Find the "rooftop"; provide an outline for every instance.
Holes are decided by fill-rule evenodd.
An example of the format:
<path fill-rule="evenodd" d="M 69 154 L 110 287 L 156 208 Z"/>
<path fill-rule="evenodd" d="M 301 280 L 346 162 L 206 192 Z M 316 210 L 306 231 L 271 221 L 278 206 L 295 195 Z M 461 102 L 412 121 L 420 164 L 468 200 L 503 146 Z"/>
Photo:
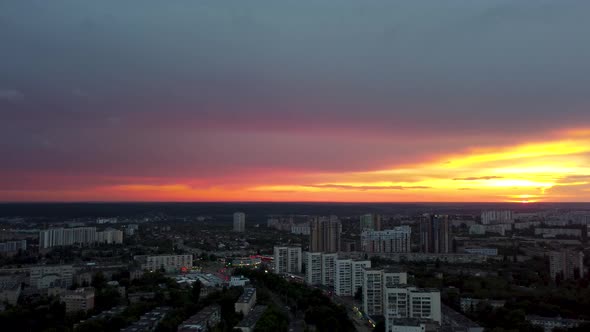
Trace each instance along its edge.
<path fill-rule="evenodd" d="M 255 296 L 256 292 L 256 289 L 254 288 L 246 288 L 245 287 L 244 292 L 240 297 L 236 303 L 246 303 L 250 302 L 253 296 Z"/>
<path fill-rule="evenodd" d="M 264 313 L 266 311 L 267 307 L 267 306 L 262 305 L 258 305 L 254 307 L 254 309 L 235 327 L 238 328 L 253 328 Z"/>

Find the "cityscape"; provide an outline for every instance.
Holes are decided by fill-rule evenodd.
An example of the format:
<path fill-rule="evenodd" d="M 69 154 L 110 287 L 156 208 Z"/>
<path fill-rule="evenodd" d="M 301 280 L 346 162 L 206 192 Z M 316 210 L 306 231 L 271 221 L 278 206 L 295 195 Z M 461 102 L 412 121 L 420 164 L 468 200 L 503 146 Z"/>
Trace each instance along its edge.
<path fill-rule="evenodd" d="M 204 203 L 89 203 L 43 204 L 1 204 L 0 283 L 0 322 L 11 330 L 25 327 L 31 331 L 418 331 L 584 331 L 590 327 L 588 274 L 590 206 L 583 204 L 438 204 Z M 292 211 L 287 214 L 264 214 L 268 209 Z"/>
<path fill-rule="evenodd" d="M 125 0 L 0 0 L 0 332 L 590 332 L 590 42 L 590 1 L 552 0 L 312 0 Z"/>

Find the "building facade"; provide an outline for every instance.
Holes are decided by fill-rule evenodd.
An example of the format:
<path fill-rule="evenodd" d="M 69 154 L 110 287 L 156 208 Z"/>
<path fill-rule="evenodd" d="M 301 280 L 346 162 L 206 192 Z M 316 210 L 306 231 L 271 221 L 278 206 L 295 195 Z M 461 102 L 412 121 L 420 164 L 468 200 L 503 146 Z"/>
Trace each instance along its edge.
<path fill-rule="evenodd" d="M 328 217 L 315 217 L 310 220 L 310 252 L 338 252 L 340 249 L 340 235 L 342 231 L 342 226 L 340 220 L 335 216 Z"/>
<path fill-rule="evenodd" d="M 305 282 L 310 285 L 318 285 L 322 284 L 322 253 L 318 252 L 306 252 L 305 255 Z"/>
<path fill-rule="evenodd" d="M 61 298 L 62 302 L 64 302 L 66 307 L 66 312 L 70 313 L 80 311 L 86 311 L 90 310 L 94 308 L 95 290 L 91 286 L 86 288 L 79 288 L 75 290 L 71 291 L 67 291 Z"/>
<path fill-rule="evenodd" d="M 430 320 L 438 323 L 442 323 L 442 314 L 440 298 L 440 292 L 435 289 L 420 289 L 413 286 L 389 284 L 384 288 L 384 314 L 386 322 L 386 331 L 392 331 L 396 319 L 405 318 L 414 318 L 424 320 Z"/>
<path fill-rule="evenodd" d="M 450 223 L 447 215 L 434 215 L 424 214 L 420 221 L 420 246 L 421 252 L 428 253 L 446 254 L 452 252 L 452 240 Z"/>
<path fill-rule="evenodd" d="M 352 259 L 336 259 L 336 273 L 334 283 L 334 288 L 336 295 L 341 296 L 353 296 L 352 273 Z"/>
<path fill-rule="evenodd" d="M 141 266 L 142 270 L 155 271 L 159 269 L 163 269 L 168 272 L 179 271 L 183 268 L 191 269 L 193 265 L 193 256 L 189 254 L 185 255 L 161 255 L 139 256 L 133 257 L 141 262 Z"/>
<path fill-rule="evenodd" d="M 30 269 L 30 285 L 38 289 L 43 289 L 56 287 L 61 288 L 68 288 L 73 284 L 74 270 L 73 265 L 44 265 L 40 266 L 35 266 Z"/>
<path fill-rule="evenodd" d="M 244 232 L 245 230 L 245 221 L 246 217 L 245 213 L 241 212 L 237 212 L 233 214 L 233 231 L 236 232 Z"/>
<path fill-rule="evenodd" d="M 564 250 L 549 252 L 550 270 L 550 274 L 553 279 L 561 278 L 562 280 L 567 279 L 576 279 L 581 277 L 584 272 L 584 256 L 583 252 L 574 250 L 564 249 Z"/>
<path fill-rule="evenodd" d="M 404 226 L 398 226 L 391 230 L 377 231 L 366 231 L 361 234 L 361 248 L 363 252 L 378 253 L 388 253 L 411 252 L 411 227 L 406 225 Z"/>
<path fill-rule="evenodd" d="M 284 247 L 274 246 L 274 257 L 275 273 L 279 274 L 284 273 L 301 273 L 302 267 L 302 252 L 301 247 L 292 246 L 288 247 Z"/>

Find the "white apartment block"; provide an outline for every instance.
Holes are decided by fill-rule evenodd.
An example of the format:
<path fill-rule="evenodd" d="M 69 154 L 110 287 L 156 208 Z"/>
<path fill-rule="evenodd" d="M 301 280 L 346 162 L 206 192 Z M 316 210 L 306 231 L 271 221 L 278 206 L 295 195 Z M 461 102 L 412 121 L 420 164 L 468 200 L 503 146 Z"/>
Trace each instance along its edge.
<path fill-rule="evenodd" d="M 361 248 L 363 252 L 378 253 L 392 253 L 411 252 L 411 230 L 410 226 L 405 225 L 396 227 L 394 229 L 381 231 L 366 231 L 361 234 Z"/>
<path fill-rule="evenodd" d="M 371 260 L 352 260 L 352 295 L 354 296 L 359 288 L 363 287 L 363 278 L 364 268 L 371 268 Z"/>
<path fill-rule="evenodd" d="M 309 223 L 305 223 L 303 224 L 295 224 L 291 226 L 291 232 L 292 234 L 305 235 L 310 235 L 310 227 Z"/>
<path fill-rule="evenodd" d="M 513 212 L 508 210 L 493 210 L 489 211 L 483 211 L 481 215 L 481 220 L 484 225 L 499 223 L 513 223 L 514 219 Z"/>
<path fill-rule="evenodd" d="M 362 288 L 363 296 L 363 311 L 368 315 L 384 315 L 384 306 L 383 301 L 385 288 L 389 285 L 403 285 L 407 284 L 407 272 L 389 272 L 382 269 L 364 268 L 363 271 L 363 284 Z"/>
<path fill-rule="evenodd" d="M 119 230 L 113 229 L 106 229 L 106 230 L 99 232 L 97 232 L 97 243 L 114 244 L 122 244 L 123 242 L 123 232 Z"/>
<path fill-rule="evenodd" d="M 190 270 L 193 265 L 193 256 L 189 254 L 187 255 L 165 255 L 143 256 L 135 256 L 134 259 L 142 261 L 141 267 L 143 270 L 154 271 L 162 268 L 168 272 L 174 271 L 178 271 L 182 268 L 185 267 Z"/>
<path fill-rule="evenodd" d="M 321 257 L 322 271 L 321 270 L 322 281 L 322 285 L 330 287 L 334 287 L 334 281 L 336 274 L 336 267 L 337 253 L 333 253 L 327 254 L 323 253 Z"/>
<path fill-rule="evenodd" d="M 384 288 L 384 314 L 386 322 L 386 331 L 394 331 L 394 320 L 402 318 L 409 318 L 426 319 L 434 321 L 440 324 L 442 320 L 440 293 L 437 289 L 419 289 L 415 287 L 404 285 L 391 285 Z"/>
<path fill-rule="evenodd" d="M 30 285 L 38 289 L 43 289 L 56 287 L 63 288 L 67 288 L 71 286 L 73 282 L 74 270 L 73 265 L 43 265 L 30 268 Z"/>
<path fill-rule="evenodd" d="M 275 273 L 279 274 L 284 273 L 301 273 L 302 265 L 302 254 L 301 247 L 284 247 L 274 246 L 274 255 Z"/>
<path fill-rule="evenodd" d="M 353 296 L 352 275 L 352 259 L 336 259 L 336 273 L 334 283 L 334 287 L 336 295 L 341 296 Z"/>
<path fill-rule="evenodd" d="M 238 232 L 244 232 L 245 230 L 245 220 L 246 216 L 245 213 L 241 212 L 237 212 L 233 214 L 233 231 Z"/>
<path fill-rule="evenodd" d="M 84 245 L 95 243 L 97 239 L 96 231 L 96 227 L 80 227 L 76 228 L 54 228 L 40 231 L 39 236 L 39 249 L 45 249 L 60 246 L 65 246 L 77 244 Z"/>
<path fill-rule="evenodd" d="M 363 284 L 362 288 L 363 298 L 362 305 L 364 313 L 369 316 L 379 315 L 383 315 L 383 291 L 384 287 L 383 270 L 379 269 L 365 268 L 363 274 Z"/>
<path fill-rule="evenodd" d="M 407 272 L 392 272 L 384 271 L 383 276 L 384 274 L 384 281 L 386 286 L 388 285 L 403 284 L 403 285 L 407 284 Z"/>
<path fill-rule="evenodd" d="M 306 257 L 305 282 L 310 285 L 318 285 L 322 284 L 322 253 L 316 252 L 306 252 L 305 255 Z"/>

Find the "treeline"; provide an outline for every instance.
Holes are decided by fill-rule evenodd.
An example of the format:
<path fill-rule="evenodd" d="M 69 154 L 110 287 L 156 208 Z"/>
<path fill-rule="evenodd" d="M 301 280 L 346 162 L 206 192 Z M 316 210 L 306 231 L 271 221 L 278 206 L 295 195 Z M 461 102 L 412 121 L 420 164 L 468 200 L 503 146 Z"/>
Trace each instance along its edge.
<path fill-rule="evenodd" d="M 261 269 L 247 269 L 241 268 L 234 271 L 234 275 L 243 275 L 251 279 L 257 285 L 265 287 L 283 299 L 293 313 L 304 312 L 304 319 L 306 324 L 315 326 L 318 331 L 355 331 L 352 321 L 349 319 L 345 308 L 333 302 L 318 289 L 309 287 L 302 284 L 290 282 L 279 276 L 271 273 L 268 273 Z"/>

